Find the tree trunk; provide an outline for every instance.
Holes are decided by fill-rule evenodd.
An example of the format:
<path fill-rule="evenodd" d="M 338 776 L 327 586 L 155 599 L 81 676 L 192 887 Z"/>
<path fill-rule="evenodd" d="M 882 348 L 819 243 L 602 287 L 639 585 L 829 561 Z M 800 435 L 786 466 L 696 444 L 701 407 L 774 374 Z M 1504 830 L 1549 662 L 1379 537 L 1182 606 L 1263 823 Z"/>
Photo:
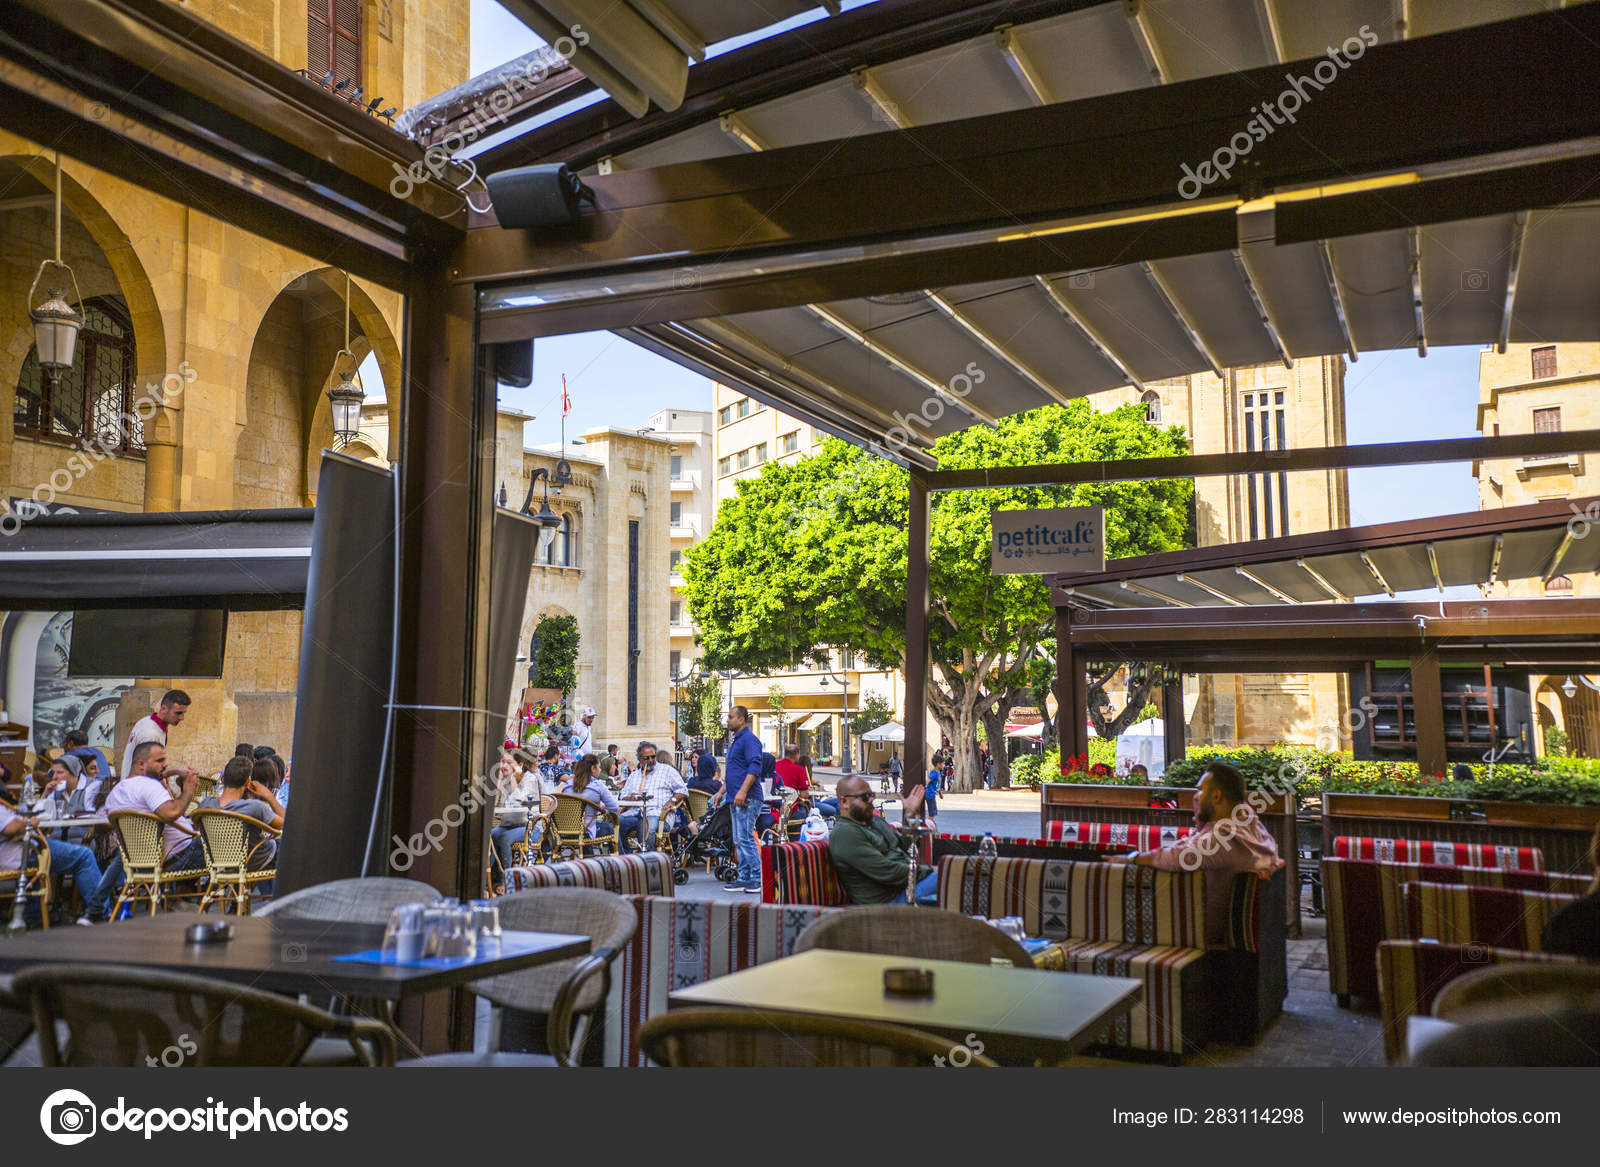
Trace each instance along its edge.
<path fill-rule="evenodd" d="M 971 792 L 981 785 L 982 773 L 977 750 L 976 732 L 978 721 L 975 708 L 977 700 L 969 699 L 959 703 L 954 711 L 953 726 L 954 732 L 950 734 L 955 765 L 951 783 L 951 792 Z"/>
<path fill-rule="evenodd" d="M 1010 786 L 1009 759 L 1006 746 L 1005 726 L 1012 704 L 1009 700 L 1001 699 L 992 711 L 986 711 L 981 717 L 994 768 L 994 787 L 1005 788 Z"/>

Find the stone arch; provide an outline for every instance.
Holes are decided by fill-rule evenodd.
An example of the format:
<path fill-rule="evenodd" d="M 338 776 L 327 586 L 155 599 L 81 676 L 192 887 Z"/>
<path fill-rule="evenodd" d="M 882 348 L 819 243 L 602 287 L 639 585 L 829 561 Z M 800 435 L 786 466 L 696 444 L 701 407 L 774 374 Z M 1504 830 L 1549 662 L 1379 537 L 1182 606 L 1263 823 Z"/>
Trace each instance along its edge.
<path fill-rule="evenodd" d="M 73 263 L 80 293 L 85 299 L 100 295 L 118 295 L 128 310 L 136 353 L 135 384 L 162 386 L 170 369 L 166 329 L 151 279 L 126 230 L 72 173 L 77 164 L 62 160 L 63 258 Z M 0 237 L 6 237 L 5 278 L 8 294 L 1 310 L 10 325 L 0 340 L 0 474 L 11 477 L 14 396 L 23 365 L 33 345 L 27 314 L 27 294 L 39 262 L 50 255 L 53 212 L 48 200 L 54 189 L 55 171 L 53 159 L 38 152 L 15 152 L 18 145 L 32 145 L 10 135 L 0 134 L 0 142 L 14 151 L 0 154 L 0 188 L 10 198 L 40 198 L 38 211 L 12 210 L 0 220 Z M 145 426 L 146 443 L 172 442 L 172 420 L 161 410 Z M 23 229 L 37 236 L 16 250 L 10 233 Z M 85 241 L 97 260 L 92 272 L 85 270 L 81 257 Z M 38 221 L 23 218 L 33 213 Z"/>

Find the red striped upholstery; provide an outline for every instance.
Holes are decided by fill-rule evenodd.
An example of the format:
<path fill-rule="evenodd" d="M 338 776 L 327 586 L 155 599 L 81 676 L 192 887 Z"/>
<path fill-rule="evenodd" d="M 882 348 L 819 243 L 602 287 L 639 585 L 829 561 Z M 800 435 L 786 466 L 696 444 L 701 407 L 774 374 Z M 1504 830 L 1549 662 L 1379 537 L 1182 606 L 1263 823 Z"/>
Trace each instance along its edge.
<path fill-rule="evenodd" d="M 1551 916 L 1580 897 L 1546 892 L 1424 882 L 1406 882 L 1403 887 L 1406 939 L 1429 939 L 1449 944 L 1478 945 L 1540 951 L 1543 929 Z"/>
<path fill-rule="evenodd" d="M 1199 872 L 1159 872 L 1151 868 L 1103 863 L 948 855 L 940 863 L 940 907 L 970 915 L 1022 917 L 1026 934 L 1055 940 L 1063 952 L 1068 972 L 1106 972 L 1142 978 L 1144 998 L 1131 1014 L 1114 1025 L 1104 1040 L 1114 1044 L 1175 1054 L 1204 1040 L 1200 959 L 1204 956 L 1204 875 Z"/>
<path fill-rule="evenodd" d="M 1153 824 L 1053 821 L 1048 824 L 1047 842 L 1089 847 L 1116 848 L 1126 850 L 1157 850 L 1193 833 L 1193 828 L 1188 826 L 1162 826 Z"/>
<path fill-rule="evenodd" d="M 1330 992 L 1339 995 L 1377 996 L 1378 989 L 1376 959 L 1379 941 L 1405 937 L 1403 884 L 1413 881 L 1581 895 L 1587 885 L 1585 878 L 1537 871 L 1521 871 L 1482 867 L 1385 863 L 1325 857 L 1321 862 L 1326 910 Z"/>
<path fill-rule="evenodd" d="M 515 867 L 506 872 L 507 892 L 523 891 L 541 887 L 568 886 L 596 888 L 626 895 L 655 895 L 672 896 L 674 891 L 671 858 L 659 852 L 648 852 L 640 854 L 593 857 L 557 863 Z"/>
<path fill-rule="evenodd" d="M 807 904 L 818 906 L 840 906 L 850 903 L 838 879 L 827 840 L 803 842 L 763 845 L 760 849 L 763 903 Z"/>
<path fill-rule="evenodd" d="M 1367 837 L 1339 836 L 1333 840 L 1331 855 L 1338 858 L 1462 867 L 1491 867 L 1511 870 L 1538 871 L 1544 868 L 1542 852 L 1538 848 L 1465 843 L 1439 840 L 1392 839 Z"/>
<path fill-rule="evenodd" d="M 634 1037 L 646 1020 L 668 1010 L 670 992 L 791 955 L 796 938 L 818 917 L 834 909 L 806 906 L 757 904 L 752 899 L 740 902 L 701 901 L 651 896 L 629 896 L 639 914 L 639 924 L 631 943 L 614 965 L 605 1007 L 604 1065 L 646 1066 L 647 1062 Z"/>
<path fill-rule="evenodd" d="M 1413 1015 L 1428 1015 L 1439 992 L 1454 978 L 1491 964 L 1520 962 L 1582 963 L 1579 958 L 1474 944 L 1460 945 L 1418 940 L 1384 940 L 1378 947 L 1376 966 L 1386 1049 L 1390 1063 L 1398 1061 L 1402 1053 L 1407 1019 Z"/>

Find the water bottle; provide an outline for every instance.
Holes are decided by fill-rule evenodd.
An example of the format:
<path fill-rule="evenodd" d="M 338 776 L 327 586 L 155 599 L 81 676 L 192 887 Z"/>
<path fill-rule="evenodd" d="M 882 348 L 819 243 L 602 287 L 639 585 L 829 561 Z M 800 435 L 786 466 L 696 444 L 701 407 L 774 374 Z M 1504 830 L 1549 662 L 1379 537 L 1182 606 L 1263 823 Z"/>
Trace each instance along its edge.
<path fill-rule="evenodd" d="M 21 808 L 25 813 L 32 811 L 38 799 L 38 787 L 30 770 L 24 782 L 21 794 Z"/>
<path fill-rule="evenodd" d="M 986 832 L 979 844 L 979 856 L 992 859 L 997 857 L 997 848 L 992 833 Z"/>

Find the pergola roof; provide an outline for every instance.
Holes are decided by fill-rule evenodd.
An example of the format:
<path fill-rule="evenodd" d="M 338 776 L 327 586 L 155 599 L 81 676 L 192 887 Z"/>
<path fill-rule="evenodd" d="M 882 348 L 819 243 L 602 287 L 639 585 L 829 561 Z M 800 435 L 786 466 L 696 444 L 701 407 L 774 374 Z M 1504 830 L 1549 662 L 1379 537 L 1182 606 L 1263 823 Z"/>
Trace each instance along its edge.
<path fill-rule="evenodd" d="M 1403 592 L 1486 584 L 1515 579 L 1547 579 L 1558 574 L 1600 571 L 1600 540 L 1586 539 L 1587 514 L 1600 513 L 1600 498 L 1584 498 L 1236 543 L 1110 561 L 1103 572 L 1047 575 L 1058 605 L 1088 608 L 1176 608 L 1316 604 Z"/>
<path fill-rule="evenodd" d="M 1201 372 L 1333 354 L 1411 347 L 1589 339 L 1600 310 L 1600 203 L 1573 200 L 1552 208 L 1529 203 L 1500 213 L 1367 232 L 1318 232 L 1290 243 L 1282 219 L 1295 209 L 1292 194 L 1221 201 L 1234 226 L 1223 245 L 1136 262 L 1075 263 L 1071 220 L 1044 227 L 1020 218 L 972 237 L 988 244 L 1060 232 L 1059 255 L 1027 274 L 974 280 L 983 267 L 951 262 L 936 285 L 875 295 L 835 298 L 821 277 L 812 303 L 643 324 L 625 334 L 674 359 L 751 389 L 803 415 L 819 400 L 846 407 L 882 434 L 889 418 L 917 412 L 933 394 L 945 407 L 909 431 L 911 452 L 968 425 L 1111 388 Z M 1253 0 L 1148 0 L 1135 4 L 1020 5 L 1014 23 L 975 23 L 980 5 L 934 4 L 923 22 L 903 5 L 875 4 L 713 60 L 721 103 L 691 98 L 682 109 L 623 123 L 606 106 L 581 110 L 484 155 L 484 169 L 530 160 L 606 161 L 605 174 L 707 162 L 788 147 L 1100 98 L 1258 70 L 1250 79 L 1255 99 L 1273 99 L 1326 55 L 1352 37 L 1364 55 L 1322 91 L 1303 86 L 1309 108 L 1331 105 L 1344 78 L 1374 67 L 1360 29 L 1383 44 L 1543 11 L 1535 0 L 1412 0 L 1401 28 L 1389 0 L 1338 0 L 1294 5 Z M 840 69 L 821 61 L 776 94 L 762 73 L 780 66 L 787 38 L 832 35 L 852 20 L 873 63 L 861 67 L 841 46 Z M 485 320 L 551 303 L 544 280 L 492 289 L 484 298 Z M 895 57 L 874 38 L 890 14 L 905 24 L 911 52 Z M 1186 201 L 1173 194 L 1165 218 L 1218 210 L 1208 197 Z M 1248 88 L 1227 125 L 1242 131 L 1253 112 Z M 1412 171 L 1380 180 L 1403 190 L 1424 172 Z M 629 289 L 627 275 L 607 280 L 609 292 Z M 1284 139 L 1307 130 L 1302 124 L 1274 131 Z M 1205 150 L 1225 144 L 1226 131 L 1215 132 Z M 772 270 L 770 262 L 756 261 L 747 276 Z M 937 43 L 941 19 L 951 39 Z M 1307 195 L 1330 197 L 1326 183 Z"/>

